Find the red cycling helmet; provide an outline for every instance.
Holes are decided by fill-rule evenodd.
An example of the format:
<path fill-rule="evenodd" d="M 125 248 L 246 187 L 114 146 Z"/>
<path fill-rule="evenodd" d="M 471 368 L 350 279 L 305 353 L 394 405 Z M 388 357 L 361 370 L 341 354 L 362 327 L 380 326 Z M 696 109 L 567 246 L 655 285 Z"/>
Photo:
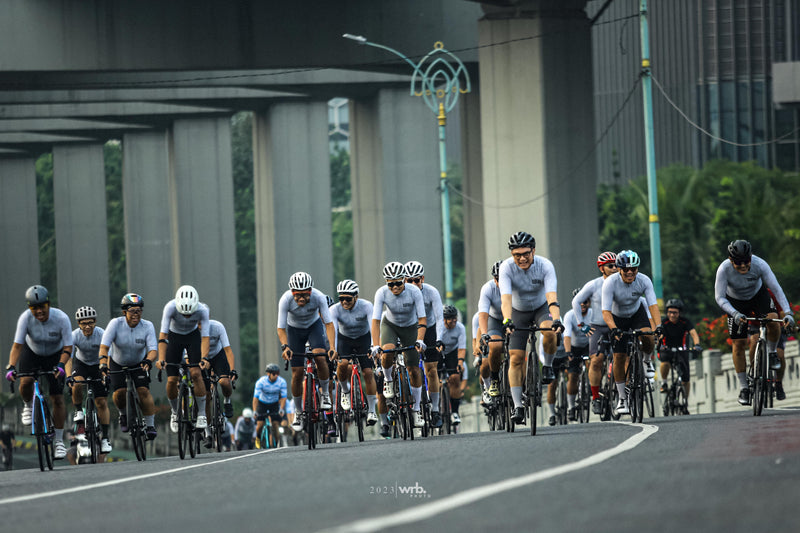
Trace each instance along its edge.
<path fill-rule="evenodd" d="M 616 254 L 613 252 L 607 251 L 600 254 L 597 258 L 597 266 L 600 267 L 611 264 L 615 264 L 616 258 Z"/>

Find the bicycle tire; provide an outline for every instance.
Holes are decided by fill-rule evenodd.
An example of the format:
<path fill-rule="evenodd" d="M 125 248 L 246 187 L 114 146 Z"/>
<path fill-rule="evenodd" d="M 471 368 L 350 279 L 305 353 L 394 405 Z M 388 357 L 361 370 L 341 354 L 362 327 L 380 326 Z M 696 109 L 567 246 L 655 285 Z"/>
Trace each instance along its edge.
<path fill-rule="evenodd" d="M 44 422 L 43 411 L 41 407 L 41 401 L 38 396 L 34 395 L 32 406 L 33 416 L 33 422 L 32 431 L 36 437 L 38 458 L 40 469 L 43 473 L 45 471 L 47 466 L 46 453 L 46 446 L 45 441 L 47 436 L 43 428 L 45 427 Z"/>
<path fill-rule="evenodd" d="M 654 392 L 652 383 L 649 378 L 645 378 L 644 385 L 644 402 L 649 418 L 655 418 Z"/>
<path fill-rule="evenodd" d="M 305 395 L 304 400 L 304 410 L 308 449 L 312 450 L 316 448 L 316 430 L 315 395 L 316 393 L 315 380 L 306 375 L 304 386 L 304 391 Z"/>
<path fill-rule="evenodd" d="M 98 437 L 97 424 L 96 407 L 94 403 L 94 399 L 92 393 L 87 393 L 86 402 L 86 406 L 84 418 L 84 429 L 87 440 L 89 444 L 90 452 L 90 461 L 92 464 L 96 464 L 98 459 Z"/>
<path fill-rule="evenodd" d="M 440 379 L 440 414 L 443 424 L 439 432 L 440 435 L 445 434 L 450 434 L 452 430 L 451 419 L 451 403 L 450 398 L 449 385 L 447 382 Z"/>
<path fill-rule="evenodd" d="M 578 394 L 579 422 L 582 423 L 588 423 L 591 411 L 591 390 L 588 382 L 587 371 L 584 367 L 580 374 Z"/>
<path fill-rule="evenodd" d="M 137 461 L 143 461 L 144 459 L 141 454 L 141 448 L 139 442 L 139 434 L 140 430 L 138 414 L 136 408 L 135 397 L 136 393 L 129 388 L 126 392 L 126 414 L 128 425 L 128 432 L 132 442 L 132 446 L 134 450 Z"/>
<path fill-rule="evenodd" d="M 535 437 L 537 430 L 538 407 L 541 403 L 542 388 L 541 379 L 539 373 L 539 366 L 537 357 L 533 354 L 529 354 L 528 359 L 526 375 L 527 395 L 527 399 L 529 415 L 530 435 Z"/>
<path fill-rule="evenodd" d="M 406 421 L 408 432 L 408 436 L 410 440 L 414 440 L 414 432 L 415 424 L 413 407 L 414 401 L 410 388 L 410 379 L 406 368 L 403 373 L 403 380 L 401 381 L 401 385 L 403 392 L 404 403 L 406 410 Z"/>
<path fill-rule="evenodd" d="M 358 441 L 362 443 L 365 439 L 364 432 L 366 404 L 363 391 L 360 373 L 356 369 L 355 364 L 351 377 L 351 408 L 353 412 L 354 422 L 357 428 Z"/>
<path fill-rule="evenodd" d="M 508 380 L 508 374 L 509 366 L 506 360 L 503 366 L 503 400 L 505 413 L 506 432 L 515 432 L 515 424 L 512 418 L 514 409 L 514 404 L 510 389 L 510 384 Z"/>
<path fill-rule="evenodd" d="M 196 398 L 192 390 L 191 389 L 189 397 L 191 406 L 191 422 L 190 431 L 188 432 L 189 440 L 189 449 L 191 457 L 194 459 L 200 450 L 200 435 L 202 430 L 198 430 L 196 426 L 198 412 L 198 408 Z"/>
<path fill-rule="evenodd" d="M 225 426 L 225 421 L 221 406 L 217 384 L 214 383 L 212 393 L 212 426 L 211 430 L 214 447 L 218 453 L 222 453 L 222 436 Z"/>
<path fill-rule="evenodd" d="M 52 415 L 50 409 L 48 402 L 44 399 L 43 399 L 42 403 L 44 415 L 44 424 L 43 426 L 46 431 L 45 435 L 44 444 L 46 465 L 49 470 L 53 470 L 54 462 L 54 443 L 55 435 Z"/>
<path fill-rule="evenodd" d="M 764 362 L 768 361 L 768 357 L 766 357 L 766 344 L 765 340 L 760 338 L 757 343 L 753 365 L 753 372 L 754 376 L 753 387 L 753 393 L 751 399 L 754 416 L 761 416 L 764 403 L 764 397 L 765 367 Z"/>
<path fill-rule="evenodd" d="M 568 421 L 567 412 L 568 407 L 566 385 L 564 376 L 562 374 L 559 380 L 557 395 L 557 421 L 559 425 L 567 425 Z"/>
<path fill-rule="evenodd" d="M 636 349 L 633 355 L 638 359 L 633 369 L 635 370 L 634 375 L 633 404 L 635 405 L 636 413 L 635 423 L 642 423 L 644 414 L 644 380 L 646 379 L 644 373 L 644 367 L 640 350 Z"/>
<path fill-rule="evenodd" d="M 178 440 L 179 456 L 181 460 L 185 459 L 188 441 L 187 434 L 189 424 L 188 415 L 189 411 L 188 406 L 187 392 L 184 384 L 179 385 L 178 406 Z"/>
<path fill-rule="evenodd" d="M 676 384 L 676 387 L 673 410 L 675 415 L 684 415 L 685 411 L 684 408 L 688 405 L 686 396 L 682 384 Z"/>

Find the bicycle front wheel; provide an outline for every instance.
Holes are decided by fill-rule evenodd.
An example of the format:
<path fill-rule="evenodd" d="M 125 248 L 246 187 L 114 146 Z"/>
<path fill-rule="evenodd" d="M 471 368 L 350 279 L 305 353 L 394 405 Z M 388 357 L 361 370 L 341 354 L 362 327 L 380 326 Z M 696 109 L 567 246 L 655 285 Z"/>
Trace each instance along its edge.
<path fill-rule="evenodd" d="M 653 388 L 652 381 L 648 378 L 644 378 L 644 402 L 649 418 L 655 418 L 655 412 Z"/>
<path fill-rule="evenodd" d="M 363 394 L 361 378 L 359 373 L 353 370 L 351 382 L 351 407 L 355 424 L 357 429 L 357 433 L 359 442 L 363 442 L 365 438 L 364 433 L 366 402 Z"/>
<path fill-rule="evenodd" d="M 308 450 L 316 449 L 316 399 L 315 380 L 307 376 L 305 380 L 304 395 L 304 410 Z"/>
<path fill-rule="evenodd" d="M 178 439 L 179 455 L 181 459 L 185 459 L 186 454 L 189 443 L 188 434 L 190 430 L 189 427 L 191 423 L 190 418 L 190 413 L 188 405 L 188 396 L 185 388 L 182 384 L 179 389 L 178 404 Z"/>
<path fill-rule="evenodd" d="M 530 432 L 531 436 L 535 436 L 537 429 L 538 407 L 541 403 L 541 397 L 542 391 L 538 360 L 535 356 L 529 353 L 526 372 L 526 383 L 527 399 L 529 415 Z"/>
<path fill-rule="evenodd" d="M 579 400 L 578 404 L 579 410 L 579 419 L 580 423 L 588 423 L 591 409 L 591 389 L 588 380 L 587 371 L 583 368 L 579 382 L 579 390 L 578 394 Z"/>
<path fill-rule="evenodd" d="M 41 402 L 38 396 L 34 395 L 32 408 L 33 412 L 33 422 L 32 431 L 36 437 L 38 458 L 41 471 L 45 471 L 47 464 L 46 453 L 47 455 L 46 441 L 47 437 L 45 428 L 43 412 Z"/>
<path fill-rule="evenodd" d="M 85 425 L 85 433 L 90 449 L 90 461 L 92 464 L 96 464 L 98 457 L 98 429 L 96 413 L 96 407 L 92 396 L 88 396 L 86 400 Z"/>
<path fill-rule="evenodd" d="M 759 339 L 756 348 L 754 360 L 754 373 L 753 392 L 751 400 L 753 409 L 754 416 L 760 416 L 764 405 L 766 389 L 765 385 L 766 379 L 766 374 L 768 367 L 768 358 L 766 352 L 766 343 L 764 339 Z"/>

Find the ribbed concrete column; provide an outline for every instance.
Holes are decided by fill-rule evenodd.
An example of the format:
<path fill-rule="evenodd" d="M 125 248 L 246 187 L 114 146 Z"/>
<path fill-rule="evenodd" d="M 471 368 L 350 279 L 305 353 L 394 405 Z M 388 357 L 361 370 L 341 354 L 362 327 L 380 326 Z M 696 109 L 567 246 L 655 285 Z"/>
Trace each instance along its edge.
<path fill-rule="evenodd" d="M 170 200 L 172 208 L 173 260 L 175 285 L 190 284 L 197 289 L 201 300 L 210 306 L 212 318 L 221 321 L 226 327 L 235 354 L 239 348 L 239 315 L 234 218 L 230 118 L 222 117 L 182 119 L 173 122 L 172 135 Z"/>
<path fill-rule="evenodd" d="M 98 144 L 62 145 L 53 147 L 53 161 L 54 173 L 53 182 L 59 307 L 71 317 L 79 306 L 90 305 L 98 311 L 98 323 L 105 324 L 111 318 L 110 309 L 108 239 L 106 208 L 106 188 L 103 145 Z"/>
<path fill-rule="evenodd" d="M 278 362 L 279 357 L 276 331 L 278 298 L 288 287 L 288 279 L 295 271 L 306 271 L 313 277 L 315 287 L 332 296 L 336 282 L 333 278 L 333 253 L 331 233 L 330 158 L 328 146 L 327 102 L 279 103 L 254 116 L 253 142 L 259 320 L 260 363 Z"/>
<path fill-rule="evenodd" d="M 165 302 L 172 298 L 178 285 L 174 277 L 173 250 L 174 245 L 172 228 L 169 189 L 169 160 L 168 135 L 164 130 L 125 134 L 123 138 L 123 195 L 126 247 L 127 291 L 140 293 L 145 301 L 144 317 L 152 321 L 158 327 Z"/>
<path fill-rule="evenodd" d="M 465 267 L 467 298 L 467 316 L 464 324 L 471 330 L 467 323 L 477 310 L 479 292 L 482 285 L 490 276 L 490 265 L 499 258 L 487 257 L 486 251 L 483 206 L 480 104 L 480 92 L 476 83 L 470 93 L 461 96 L 459 102 L 461 114 L 461 134 L 463 179 L 462 184 L 465 197 L 463 201 L 464 215 Z M 454 194 L 453 198 L 456 202 L 462 200 Z"/>
<path fill-rule="evenodd" d="M 357 280 L 365 297 L 371 299 L 382 280 L 382 265 L 391 260 L 403 261 L 418 260 L 424 264 L 426 280 L 444 292 L 440 197 L 438 191 L 439 166 L 437 122 L 435 114 L 418 98 L 409 95 L 408 89 L 381 89 L 374 98 L 351 102 L 351 165 L 355 263 Z"/>
<path fill-rule="evenodd" d="M 8 357 L 19 315 L 26 309 L 24 295 L 26 288 L 41 281 L 40 276 L 35 161 L 29 158 L 10 159 L 0 159 L 0 248 L 6 256 L 0 278 L 0 364 L 4 369 L 8 362 Z M 3 380 L 3 391 L 9 385 Z"/>
<path fill-rule="evenodd" d="M 494 13 L 479 22 L 481 101 L 481 124 L 482 128 L 485 236 L 488 257 L 507 257 L 506 241 L 513 231 L 527 230 L 537 239 L 537 253 L 552 259 L 558 274 L 561 301 L 569 300 L 571 289 L 595 274 L 594 262 L 597 252 L 596 174 L 595 169 L 590 25 L 583 10 L 586 1 L 531 0 L 507 18 L 501 13 Z"/>

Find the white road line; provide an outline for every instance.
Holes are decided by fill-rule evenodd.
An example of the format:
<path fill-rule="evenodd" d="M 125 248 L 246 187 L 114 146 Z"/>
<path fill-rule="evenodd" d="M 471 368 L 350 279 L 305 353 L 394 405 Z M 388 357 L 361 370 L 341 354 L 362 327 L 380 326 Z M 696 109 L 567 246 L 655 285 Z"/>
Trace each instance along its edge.
<path fill-rule="evenodd" d="M 129 482 L 145 479 L 212 465 L 233 461 L 279 450 L 281 448 L 273 448 L 252 453 L 209 462 L 191 464 L 187 466 L 175 468 L 168 470 L 102 482 L 65 489 L 1 499 L 0 500 L 0 505 L 32 501 L 34 500 L 62 495 L 116 485 Z"/>
<path fill-rule="evenodd" d="M 634 448 L 659 430 L 655 425 L 633 425 L 626 423 L 632 427 L 639 427 L 641 431 L 613 448 L 597 453 L 582 460 L 522 476 L 474 488 L 425 504 L 379 517 L 360 520 L 330 529 L 324 530 L 324 533 L 345 532 L 373 532 L 401 524 L 406 525 L 435 517 L 437 515 L 491 496 L 495 496 L 500 493 L 595 465 Z"/>

